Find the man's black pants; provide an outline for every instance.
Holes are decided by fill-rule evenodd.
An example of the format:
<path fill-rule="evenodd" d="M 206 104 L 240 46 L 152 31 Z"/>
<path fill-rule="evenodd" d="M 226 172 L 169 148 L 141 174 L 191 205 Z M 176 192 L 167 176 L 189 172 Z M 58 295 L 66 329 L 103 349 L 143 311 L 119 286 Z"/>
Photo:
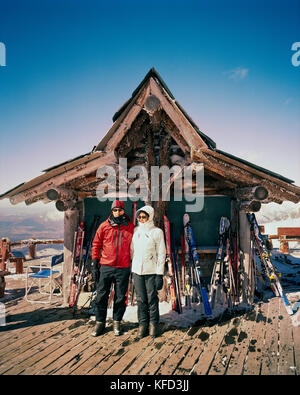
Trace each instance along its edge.
<path fill-rule="evenodd" d="M 130 274 L 130 268 L 119 268 L 110 266 L 106 266 L 102 265 L 104 266 L 100 266 L 100 277 L 99 281 L 97 285 L 97 294 L 95 299 L 96 315 L 96 321 L 102 322 L 106 321 L 107 312 L 108 300 L 110 293 L 112 282 L 114 285 L 114 292 L 113 315 L 113 320 L 121 321 L 125 312 L 126 308 L 126 302 L 129 278 Z"/>
<path fill-rule="evenodd" d="M 136 298 L 138 310 L 138 320 L 140 325 L 148 325 L 150 321 L 150 323 L 154 324 L 158 324 L 159 320 L 159 301 L 157 292 L 155 278 L 156 280 L 156 275 L 139 275 L 133 272 L 133 277 L 136 294 Z"/>

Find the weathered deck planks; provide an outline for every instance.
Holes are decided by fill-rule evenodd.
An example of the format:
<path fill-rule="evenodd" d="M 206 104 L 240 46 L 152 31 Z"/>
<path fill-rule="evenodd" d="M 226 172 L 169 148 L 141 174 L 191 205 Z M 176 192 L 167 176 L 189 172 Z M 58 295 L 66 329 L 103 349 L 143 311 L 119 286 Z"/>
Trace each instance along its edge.
<path fill-rule="evenodd" d="M 300 328 L 299 326 L 297 327 L 293 327 L 292 330 L 293 341 L 294 349 L 295 367 L 296 368 L 295 371 L 299 376 L 300 372 Z"/>
<path fill-rule="evenodd" d="M 289 375 L 294 375 L 295 373 L 296 367 L 294 355 L 294 344 L 292 323 L 284 306 L 282 301 L 279 306 L 279 333 L 278 356 L 278 374 Z"/>
<path fill-rule="evenodd" d="M 180 374 L 184 375 L 188 374 L 192 371 L 194 366 L 198 360 L 204 348 L 206 343 L 212 334 L 216 329 L 212 326 L 210 327 L 202 327 L 198 332 L 196 337 L 192 343 L 189 349 L 182 360 L 177 367 L 174 373 L 176 374 Z"/>
<path fill-rule="evenodd" d="M 279 302 L 280 298 L 276 298 L 270 302 L 269 307 L 269 311 L 265 329 L 265 336 L 263 348 L 263 352 L 261 366 L 261 375 L 273 375 L 277 374 L 278 358 L 278 324 Z"/>
<path fill-rule="evenodd" d="M 129 367 L 126 372 L 126 374 L 139 374 L 149 361 L 151 361 L 154 356 L 159 353 L 162 349 L 168 342 L 172 343 L 174 338 L 173 335 L 174 331 L 169 331 L 165 330 L 158 338 L 157 337 L 149 347 L 144 349 L 135 359 L 133 363 Z M 180 339 L 182 335 L 180 333 Z"/>
<path fill-rule="evenodd" d="M 215 356 L 226 333 L 230 324 L 229 322 L 223 322 L 216 325 L 211 335 L 206 343 L 204 348 L 198 359 L 193 367 L 191 372 L 192 374 L 201 375 L 208 374 L 211 366 L 214 360 Z"/>
<path fill-rule="evenodd" d="M 237 338 L 237 342 L 234 346 L 230 359 L 227 365 L 226 375 L 242 375 L 244 366 L 253 338 L 253 334 L 257 323 L 257 319 L 259 308 L 257 304 L 254 310 L 250 312 L 245 314 L 243 323 L 243 327 Z"/>
<path fill-rule="evenodd" d="M 149 359 L 147 364 L 145 366 L 139 373 L 145 375 L 153 374 L 157 374 L 158 370 L 161 366 L 169 357 L 172 353 L 176 346 L 184 337 L 188 329 L 181 330 L 183 329 L 171 330 L 171 333 L 167 340 L 153 357 Z"/>
<path fill-rule="evenodd" d="M 7 318 L 7 325 L 0 328 L 0 374 L 5 375 L 19 374 L 26 375 L 32 374 L 47 375 L 80 375 L 84 374 L 95 375 L 213 375 L 249 374 L 253 375 L 266 374 L 292 375 L 300 374 L 300 327 L 294 327 L 280 298 L 274 298 L 257 304 L 253 310 L 245 312 L 236 312 L 234 316 L 223 316 L 219 321 L 185 329 L 177 328 L 160 323 L 161 336 L 155 339 L 147 337 L 137 341 L 137 324 L 124 323 L 124 333 L 118 337 L 114 336 L 111 323 L 108 323 L 104 334 L 97 338 L 91 336 L 93 324 L 83 315 L 74 318 L 70 310 L 53 305 L 29 304 L 20 296 L 16 299 L 5 302 Z"/>
<path fill-rule="evenodd" d="M 189 350 L 193 343 L 193 339 L 198 331 L 195 333 L 190 333 L 190 331 L 186 332 L 182 338 L 176 342 L 175 346 L 173 350 L 169 356 L 163 363 L 159 369 L 157 370 L 156 374 L 166 375 L 170 375 L 174 373 L 175 370 L 182 360 L 184 359 L 185 355 Z"/>

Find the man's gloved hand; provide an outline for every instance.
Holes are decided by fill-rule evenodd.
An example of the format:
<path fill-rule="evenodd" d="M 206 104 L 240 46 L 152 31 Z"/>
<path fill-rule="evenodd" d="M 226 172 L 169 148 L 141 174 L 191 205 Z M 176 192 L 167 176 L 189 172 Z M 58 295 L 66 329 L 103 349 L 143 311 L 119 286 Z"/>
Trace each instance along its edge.
<path fill-rule="evenodd" d="M 163 287 L 163 275 L 156 275 L 155 281 L 156 285 L 156 288 L 158 291 L 162 289 Z"/>
<path fill-rule="evenodd" d="M 99 260 L 93 258 L 91 266 L 92 280 L 93 280 L 95 284 L 97 284 L 100 278 L 100 271 Z"/>

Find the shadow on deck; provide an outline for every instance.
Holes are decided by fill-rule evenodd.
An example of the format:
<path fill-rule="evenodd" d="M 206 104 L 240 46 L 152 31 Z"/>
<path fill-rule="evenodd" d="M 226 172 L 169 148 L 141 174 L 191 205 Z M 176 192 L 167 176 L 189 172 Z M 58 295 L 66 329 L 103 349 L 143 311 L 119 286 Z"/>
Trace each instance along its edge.
<path fill-rule="evenodd" d="M 50 305 L 28 303 L 24 299 L 24 287 L 21 280 L 7 280 L 7 293 L 0 301 L 5 308 L 6 326 L 0 326 L 0 374 L 4 375 L 21 374 L 25 375 L 34 374 L 50 375 L 54 374 L 67 375 L 97 374 L 108 375 L 228 375 L 281 375 L 286 374 L 295 375 L 300 373 L 300 326 L 294 326 L 284 307 L 281 298 L 273 298 L 256 304 L 253 310 L 223 317 L 224 319 L 209 323 L 204 322 L 186 329 L 177 328 L 166 324 L 160 323 L 161 336 L 154 339 L 147 337 L 137 341 L 137 323 L 123 323 L 124 332 L 120 337 L 114 337 L 110 319 L 104 334 L 97 338 L 91 336 L 94 324 L 83 312 L 74 317 L 71 309 L 60 306 L 60 300 Z"/>

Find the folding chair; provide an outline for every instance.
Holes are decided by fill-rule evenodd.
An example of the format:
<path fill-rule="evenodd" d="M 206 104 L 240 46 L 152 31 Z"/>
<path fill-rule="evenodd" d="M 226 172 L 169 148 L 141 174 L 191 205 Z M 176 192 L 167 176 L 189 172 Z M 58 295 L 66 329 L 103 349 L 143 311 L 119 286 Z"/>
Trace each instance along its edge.
<path fill-rule="evenodd" d="M 52 295 L 56 295 L 58 296 L 62 295 L 62 291 L 61 286 L 59 293 L 55 294 L 53 293 L 55 289 L 54 283 L 57 273 L 61 274 L 63 272 L 63 268 L 64 254 L 56 255 L 51 258 L 50 266 L 42 266 L 42 261 L 39 266 L 30 266 L 31 269 L 39 269 L 39 271 L 33 273 L 29 273 L 29 267 L 27 267 L 26 272 L 26 281 L 25 298 L 28 302 L 35 303 L 51 303 Z M 38 290 L 41 295 L 48 295 L 48 300 L 38 299 L 29 299 L 28 295 L 32 287 L 38 283 Z M 54 270 L 53 268 L 62 262 L 61 270 Z M 46 286 L 49 286 L 49 290 L 44 291 Z"/>

